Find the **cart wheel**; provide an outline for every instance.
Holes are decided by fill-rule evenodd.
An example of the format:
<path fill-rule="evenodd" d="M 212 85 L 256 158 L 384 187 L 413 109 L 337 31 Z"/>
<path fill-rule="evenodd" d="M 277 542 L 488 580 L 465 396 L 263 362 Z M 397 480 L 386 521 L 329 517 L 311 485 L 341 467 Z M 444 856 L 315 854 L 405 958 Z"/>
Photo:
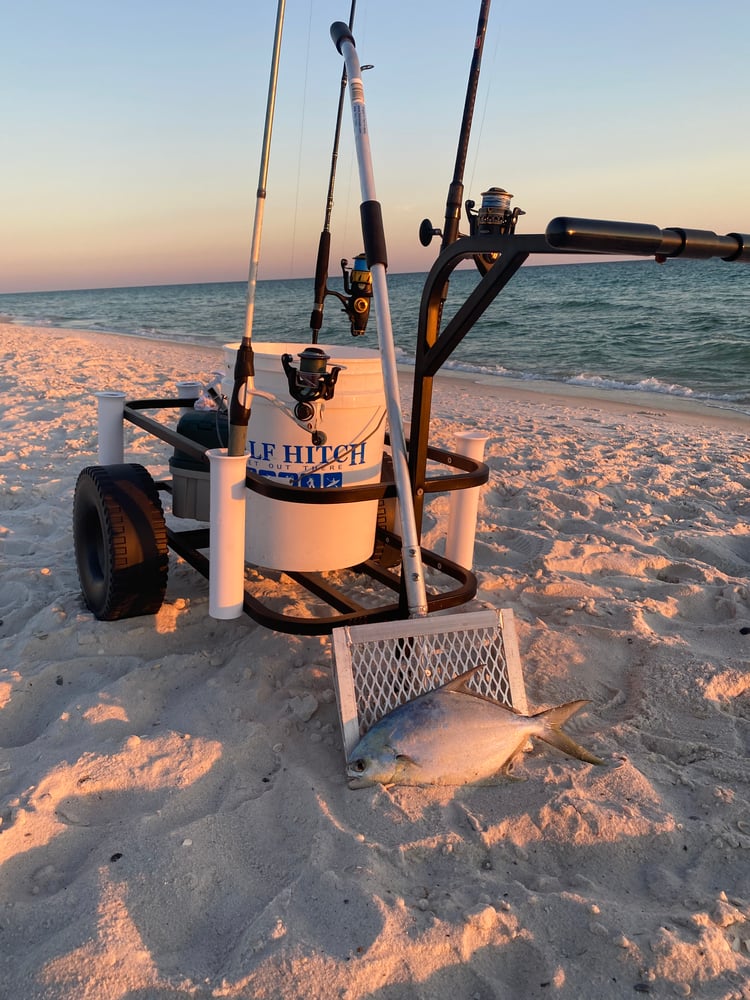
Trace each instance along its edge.
<path fill-rule="evenodd" d="M 114 620 L 156 613 L 161 607 L 166 589 L 168 569 L 168 551 L 166 529 L 161 503 L 153 479 L 143 466 L 136 463 L 87 467 L 81 471 L 75 489 L 73 519 L 76 564 L 85 602 L 99 620 Z"/>

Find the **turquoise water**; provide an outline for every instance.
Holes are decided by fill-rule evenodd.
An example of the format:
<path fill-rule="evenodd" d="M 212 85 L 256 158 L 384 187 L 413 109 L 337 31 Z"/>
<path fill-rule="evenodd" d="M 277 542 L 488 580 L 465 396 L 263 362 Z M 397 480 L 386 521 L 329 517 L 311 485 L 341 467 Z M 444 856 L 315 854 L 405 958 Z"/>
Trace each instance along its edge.
<path fill-rule="evenodd" d="M 639 261 L 524 267 L 500 295 L 456 351 L 447 366 L 502 377 L 546 380 L 616 389 L 630 389 L 689 397 L 750 409 L 750 267 L 718 261 L 670 261 L 661 267 L 650 260 Z M 186 342 L 219 344 L 241 339 L 244 328 L 246 289 L 240 282 L 0 295 L 0 317 L 20 324 L 106 331 Z M 255 340 L 310 341 L 309 320 L 313 302 L 311 279 L 258 282 L 253 333 Z M 425 278 L 423 274 L 389 274 L 389 297 L 399 360 L 407 362 L 413 357 L 419 302 Z M 348 324 L 335 297 L 327 297 L 321 343 L 352 343 Z M 446 316 L 462 301 L 479 278 L 473 270 L 454 272 Z M 363 346 L 377 346 L 375 319 L 371 317 L 367 334 L 356 342 Z"/>

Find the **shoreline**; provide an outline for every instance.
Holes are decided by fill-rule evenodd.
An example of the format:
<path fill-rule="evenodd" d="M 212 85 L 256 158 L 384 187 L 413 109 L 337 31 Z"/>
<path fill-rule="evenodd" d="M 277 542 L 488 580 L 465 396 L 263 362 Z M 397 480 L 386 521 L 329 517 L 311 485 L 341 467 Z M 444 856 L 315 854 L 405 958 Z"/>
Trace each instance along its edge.
<path fill-rule="evenodd" d="M 718 401 L 710 402 L 680 396 L 646 392 L 641 390 L 607 389 L 542 380 L 518 379 L 448 369 L 444 369 L 435 377 L 436 399 L 452 384 L 479 387 L 481 393 L 496 399 L 546 403 L 557 406 L 590 407 L 614 413 L 650 414 L 664 419 L 698 425 L 706 421 L 723 427 L 750 430 L 750 414 Z M 125 353 L 138 353 L 135 344 L 150 345 L 153 349 L 164 348 L 173 349 L 177 355 L 194 353 L 208 359 L 215 356 L 219 364 L 222 360 L 222 346 L 179 341 L 162 338 L 96 331 L 49 327 L 36 327 L 13 323 L 0 323 L 0 335 L 6 330 L 24 331 L 36 337 L 50 336 L 54 339 L 75 338 L 102 345 L 119 343 Z M 398 364 L 402 392 L 410 392 L 413 380 L 413 365 Z M 194 377 L 186 373 L 185 378 Z"/>

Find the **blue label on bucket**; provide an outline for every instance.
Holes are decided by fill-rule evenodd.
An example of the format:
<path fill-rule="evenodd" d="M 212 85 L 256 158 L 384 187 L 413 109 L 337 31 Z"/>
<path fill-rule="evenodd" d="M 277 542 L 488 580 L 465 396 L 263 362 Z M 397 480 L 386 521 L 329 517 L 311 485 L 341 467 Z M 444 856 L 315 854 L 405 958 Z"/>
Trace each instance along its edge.
<path fill-rule="evenodd" d="M 350 483 L 351 470 L 356 469 L 359 474 L 368 463 L 368 441 L 335 445 L 306 443 L 302 444 L 249 439 L 247 443 L 248 449 L 248 469 L 256 474 L 282 482 L 287 485 L 309 489 L 332 488 L 344 487 Z"/>
<path fill-rule="evenodd" d="M 286 485 L 312 489 L 323 488 L 344 487 L 343 474 L 339 472 L 315 473 L 304 473 L 300 474 L 288 472 L 275 472 L 267 470 L 255 470 L 260 476 L 280 480 Z"/>

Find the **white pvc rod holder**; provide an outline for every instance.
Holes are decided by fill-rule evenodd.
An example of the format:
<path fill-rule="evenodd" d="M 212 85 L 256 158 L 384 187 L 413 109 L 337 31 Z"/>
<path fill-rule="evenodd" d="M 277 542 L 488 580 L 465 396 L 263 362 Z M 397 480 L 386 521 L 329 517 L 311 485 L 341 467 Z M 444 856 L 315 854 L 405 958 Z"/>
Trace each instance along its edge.
<path fill-rule="evenodd" d="M 445 553 L 446 558 L 468 570 L 472 569 L 473 562 L 480 486 L 467 489 L 453 491 L 451 495 Z M 458 454 L 476 461 L 483 461 L 485 445 L 490 436 L 482 431 L 463 431 L 456 435 L 455 449 Z"/>
<path fill-rule="evenodd" d="M 124 405 L 126 396 L 124 392 L 114 391 L 100 391 L 95 393 L 98 403 L 98 460 L 100 465 L 111 465 L 124 463 L 124 426 L 123 421 Z"/>
<path fill-rule="evenodd" d="M 244 583 L 246 480 L 247 455 L 229 456 L 226 449 L 211 449 L 206 452 L 210 463 L 210 551 L 209 574 L 209 613 L 211 617 L 223 620 L 237 618 L 242 614 L 244 598 Z"/>
<path fill-rule="evenodd" d="M 196 380 L 186 380 L 184 381 L 178 381 L 176 384 L 178 394 L 178 398 L 190 398 L 194 397 L 199 398 L 203 387 L 203 383 Z M 181 414 L 191 412 L 195 407 L 191 404 L 190 406 L 180 407 Z"/>

